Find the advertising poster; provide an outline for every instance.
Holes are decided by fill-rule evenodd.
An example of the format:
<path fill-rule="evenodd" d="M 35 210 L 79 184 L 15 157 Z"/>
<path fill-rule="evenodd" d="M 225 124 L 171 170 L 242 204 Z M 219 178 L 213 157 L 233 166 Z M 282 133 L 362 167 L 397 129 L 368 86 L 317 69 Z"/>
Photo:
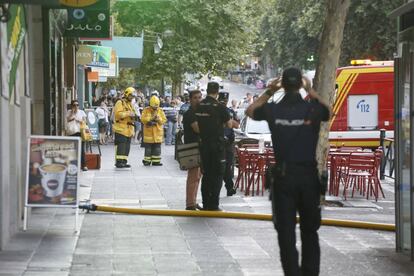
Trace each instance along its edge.
<path fill-rule="evenodd" d="M 110 62 L 109 68 L 93 67 L 91 67 L 92 72 L 98 72 L 99 74 L 99 79 L 101 79 L 106 82 L 108 77 L 118 77 L 118 70 L 119 72 L 118 64 L 119 60 L 117 56 L 116 55 L 116 51 L 112 49 L 111 60 L 111 64 Z M 97 81 L 102 81 L 100 80 Z"/>
<path fill-rule="evenodd" d="M 87 116 L 87 123 L 90 131 L 92 135 L 94 141 L 99 141 L 99 130 L 98 117 L 96 113 L 93 109 L 86 109 L 84 110 Z"/>
<path fill-rule="evenodd" d="M 111 56 L 112 48 L 108 47 L 92 45 L 80 45 L 78 50 L 76 54 L 77 60 L 77 64 L 84 65 L 91 67 L 98 67 L 109 68 L 111 61 Z"/>
<path fill-rule="evenodd" d="M 80 163 L 80 138 L 76 137 L 40 136 L 31 136 L 29 140 L 28 149 L 28 169 L 26 185 L 26 206 L 47 207 L 69 207 L 78 206 L 78 197 L 79 183 L 78 183 Z"/>
<path fill-rule="evenodd" d="M 10 17 L 6 24 L 0 24 L 0 32 L 6 39 L 1 40 L 1 56 L 2 90 L 2 95 L 9 99 L 12 99 L 12 95 L 15 89 L 16 73 L 25 39 L 26 32 L 25 9 L 23 5 L 9 5 L 8 10 Z"/>

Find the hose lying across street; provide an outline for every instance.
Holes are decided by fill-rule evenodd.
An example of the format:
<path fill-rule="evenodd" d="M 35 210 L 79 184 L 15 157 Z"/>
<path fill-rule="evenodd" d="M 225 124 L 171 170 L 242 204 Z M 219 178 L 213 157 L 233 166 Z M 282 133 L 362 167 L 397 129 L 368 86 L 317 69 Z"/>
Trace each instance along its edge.
<path fill-rule="evenodd" d="M 140 215 L 161 216 L 170 216 L 193 217 L 223 218 L 240 219 L 255 220 L 272 221 L 272 214 L 243 213 L 239 212 L 213 211 L 198 211 L 155 209 L 128 208 L 122 207 L 104 206 L 100 206 L 92 204 L 84 204 L 79 206 L 80 209 L 88 211 L 95 211 L 130 214 Z M 395 224 L 378 223 L 359 221 L 332 219 L 322 219 L 322 225 L 365 229 L 387 231 L 395 231 Z M 297 219 L 299 222 L 299 217 Z"/>

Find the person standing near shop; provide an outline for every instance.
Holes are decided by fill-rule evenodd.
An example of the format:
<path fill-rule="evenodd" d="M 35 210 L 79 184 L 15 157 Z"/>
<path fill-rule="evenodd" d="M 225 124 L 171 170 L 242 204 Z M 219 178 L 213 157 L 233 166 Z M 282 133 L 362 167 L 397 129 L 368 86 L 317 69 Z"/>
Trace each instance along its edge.
<path fill-rule="evenodd" d="M 236 112 L 232 109 L 227 106 L 229 99 L 229 92 L 219 92 L 219 101 L 226 109 L 229 114 L 233 124 L 231 128 L 227 127 L 224 128 L 224 133 L 225 155 L 226 165 L 223 179 L 225 184 L 225 187 L 227 191 L 227 196 L 232 196 L 236 193 L 236 189 L 234 187 L 234 180 L 233 182 L 234 174 L 234 149 L 235 151 L 234 145 L 235 137 L 234 128 L 239 128 L 239 121 Z"/>
<path fill-rule="evenodd" d="M 141 120 L 144 126 L 143 129 L 143 139 L 145 146 L 145 152 L 143 162 L 144 166 L 150 166 L 151 164 L 154 166 L 162 166 L 161 159 L 161 145 L 163 141 L 164 135 L 163 125 L 168 121 L 161 107 L 160 109 L 160 99 L 156 96 L 152 96 L 150 99 L 150 106 L 145 108 L 144 109 L 141 116 Z"/>
<path fill-rule="evenodd" d="M 175 145 L 175 137 L 177 129 L 178 111 L 179 110 L 176 105 L 176 100 L 172 100 L 169 107 L 165 108 L 164 112 L 167 119 L 166 134 L 165 146 L 166 145 Z"/>
<path fill-rule="evenodd" d="M 138 144 L 139 142 L 141 130 L 141 123 L 140 119 L 141 115 L 139 102 L 140 100 L 140 99 L 137 95 L 132 101 L 132 105 L 137 116 L 135 121 L 134 124 L 135 132 L 133 140 Z"/>
<path fill-rule="evenodd" d="M 196 115 L 200 132 L 200 154 L 202 165 L 202 172 L 203 174 L 201 188 L 203 204 L 203 210 L 214 211 L 222 211 L 219 207 L 219 197 L 225 169 L 225 156 L 224 133 L 224 126 L 232 127 L 232 122 L 229 114 L 224 106 L 217 101 L 219 90 L 219 84 L 216 82 L 209 82 L 207 86 L 207 97 L 201 101 L 199 106 L 196 111 Z"/>
<path fill-rule="evenodd" d="M 184 139 L 184 144 L 197 143 L 199 142 L 199 129 L 196 114 L 195 116 L 195 111 L 201 101 L 202 97 L 201 91 L 197 90 L 192 90 L 189 95 L 190 99 L 190 106 L 188 110 L 184 113 L 183 117 Z M 202 209 L 196 201 L 199 184 L 201 177 L 201 171 L 199 166 L 194 168 L 188 169 L 186 185 L 186 210 L 193 210 Z"/>
<path fill-rule="evenodd" d="M 285 275 L 293 276 L 300 275 L 319 275 L 320 259 L 320 246 L 317 232 L 321 222 L 320 196 L 322 189 L 318 174 L 316 158 L 316 149 L 319 136 L 320 122 L 329 120 L 330 110 L 315 91 L 311 88 L 310 81 L 302 76 L 300 69 L 294 68 L 288 68 L 282 73 L 282 78 L 273 81 L 259 99 L 247 108 L 246 115 L 255 120 L 266 120 L 271 131 L 274 150 L 277 166 L 274 172 L 275 180 L 271 188 L 274 225 L 277 231 L 282 265 Z M 302 261 L 300 267 L 296 245 L 296 212 L 300 214 L 300 227 L 302 242 Z M 277 104 L 268 102 L 275 92 L 282 88 L 285 90 L 285 97 Z M 307 91 L 311 99 L 310 101 L 304 101 L 299 92 L 302 87 Z"/>
<path fill-rule="evenodd" d="M 134 134 L 134 124 L 138 117 L 132 105 L 132 101 L 136 95 L 135 89 L 132 87 L 128 87 L 125 91 L 122 99 L 117 101 L 115 105 L 113 110 L 114 118 L 113 130 L 115 133 L 115 147 L 116 155 L 115 157 L 116 161 L 115 166 L 118 168 L 131 168 L 127 161 L 130 150 L 131 138 Z"/>
<path fill-rule="evenodd" d="M 100 140 L 100 144 L 105 146 L 106 142 L 106 135 L 109 124 L 109 118 L 108 120 L 109 115 L 109 111 L 106 104 L 106 98 L 101 98 L 99 105 L 99 106 L 95 111 L 98 117 L 99 134 Z"/>
<path fill-rule="evenodd" d="M 86 114 L 83 110 L 79 109 L 79 104 L 78 100 L 72 100 L 71 104 L 71 108 L 68 112 L 66 118 L 66 133 L 68 136 L 81 137 L 81 125 L 82 123 L 86 124 L 86 118 L 87 118 Z M 81 141 L 81 168 L 83 171 L 87 171 L 88 169 L 86 165 L 85 150 L 85 142 Z"/>

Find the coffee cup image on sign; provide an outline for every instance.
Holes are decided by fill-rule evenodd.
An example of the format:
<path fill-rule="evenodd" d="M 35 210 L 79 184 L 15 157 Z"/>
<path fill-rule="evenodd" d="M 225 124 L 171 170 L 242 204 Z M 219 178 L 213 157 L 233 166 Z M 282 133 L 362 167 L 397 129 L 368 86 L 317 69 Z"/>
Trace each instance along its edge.
<path fill-rule="evenodd" d="M 39 169 L 42 176 L 41 183 L 45 193 L 46 197 L 52 198 L 60 196 L 63 192 L 66 175 L 67 169 L 66 165 L 58 164 L 48 164 L 40 167 Z"/>

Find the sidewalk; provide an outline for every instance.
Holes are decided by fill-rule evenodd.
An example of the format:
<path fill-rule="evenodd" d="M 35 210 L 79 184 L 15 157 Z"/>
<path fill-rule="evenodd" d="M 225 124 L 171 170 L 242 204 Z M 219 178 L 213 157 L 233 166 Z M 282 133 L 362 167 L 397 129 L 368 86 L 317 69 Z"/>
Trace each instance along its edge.
<path fill-rule="evenodd" d="M 33 213 L 28 232 L 17 236 L 6 251 L 0 253 L 0 275 L 178 275 L 283 275 L 280 263 L 276 233 L 271 222 L 217 219 L 139 216 L 107 213 L 81 214 L 82 226 L 79 235 L 73 233 L 74 218 L 69 210 L 36 209 Z M 90 199 L 95 204 L 159 209 L 185 209 L 185 185 L 186 173 L 179 170 L 177 164 L 173 159 L 173 147 L 163 147 L 163 167 L 142 167 L 143 149 L 134 144 L 130 157 L 132 170 L 120 171 L 113 168 L 113 146 L 102 147 L 102 170 L 82 173 L 82 199 Z M 320 239 L 322 254 L 321 275 L 414 275 L 414 263 L 408 261 L 408 256 L 395 253 L 395 233 L 321 226 Z M 388 181 L 383 184 L 387 192 L 387 198 L 377 203 L 361 199 L 348 201 L 348 207 L 324 207 L 323 218 L 343 218 L 393 223 L 394 219 L 392 182 Z M 270 204 L 266 196 L 245 197 L 240 193 L 232 197 L 227 197 L 222 189 L 221 207 L 227 211 L 270 213 Z"/>

